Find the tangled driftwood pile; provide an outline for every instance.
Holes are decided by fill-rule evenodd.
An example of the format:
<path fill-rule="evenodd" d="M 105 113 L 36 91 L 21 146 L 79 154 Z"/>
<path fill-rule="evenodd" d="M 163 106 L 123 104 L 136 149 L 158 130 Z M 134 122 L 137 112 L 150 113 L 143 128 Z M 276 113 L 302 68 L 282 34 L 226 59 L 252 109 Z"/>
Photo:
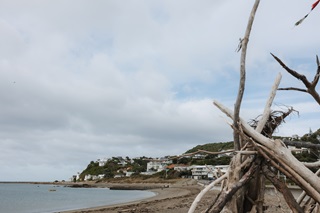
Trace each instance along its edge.
<path fill-rule="evenodd" d="M 293 87 L 285 88 L 279 88 L 281 77 L 281 73 L 277 76 L 264 110 L 261 117 L 250 125 L 239 116 L 242 98 L 245 86 L 245 66 L 247 46 L 253 22 L 260 0 L 256 0 L 251 13 L 244 38 L 240 40 L 239 51 L 241 50 L 240 75 L 240 81 L 237 100 L 233 111 L 217 101 L 214 101 L 214 105 L 220 109 L 223 113 L 234 121 L 230 124 L 234 131 L 234 137 L 235 155 L 230 164 L 228 172 L 213 182 L 199 193 L 189 210 L 189 213 L 194 212 L 198 203 L 206 192 L 215 185 L 222 182 L 223 186 L 220 193 L 216 199 L 212 200 L 212 204 L 207 208 L 206 212 L 263 212 L 263 206 L 265 186 L 265 180 L 268 179 L 283 196 L 292 212 L 320 212 L 320 179 L 318 176 L 320 170 L 314 174 L 308 167 L 319 167 L 320 162 L 308 163 L 301 162 L 294 157 L 283 141 L 272 139 L 272 135 L 275 129 L 284 121 L 285 117 L 294 111 L 291 107 L 286 112 L 272 111 L 271 108 L 277 90 L 293 90 L 307 93 L 311 95 L 318 104 L 320 104 L 320 97 L 316 90 L 316 88 L 320 75 L 320 65 L 318 57 L 316 61 L 317 65 L 317 70 L 314 78 L 311 82 L 303 75 L 287 67 L 279 58 L 272 54 L 275 60 L 289 73 L 297 79 L 302 81 L 306 88 L 302 89 Z M 285 183 L 279 179 L 276 175 L 279 171 L 288 177 L 304 191 L 296 200 Z M 303 201 L 306 195 L 308 196 L 307 201 Z"/>

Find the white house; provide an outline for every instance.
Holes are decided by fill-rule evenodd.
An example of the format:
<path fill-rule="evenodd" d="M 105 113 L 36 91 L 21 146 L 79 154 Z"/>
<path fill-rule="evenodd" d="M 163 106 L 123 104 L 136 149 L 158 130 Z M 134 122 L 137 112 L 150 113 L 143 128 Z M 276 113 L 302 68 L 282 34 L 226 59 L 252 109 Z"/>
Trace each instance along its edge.
<path fill-rule="evenodd" d="M 129 177 L 133 174 L 135 173 L 133 172 L 127 172 L 129 171 L 125 172 L 127 178 L 128 177 Z"/>
<path fill-rule="evenodd" d="M 104 178 L 104 174 L 97 175 L 93 175 L 87 174 L 89 175 L 85 175 L 84 180 L 84 181 L 97 180 Z"/>
<path fill-rule="evenodd" d="M 109 159 L 110 161 L 110 158 L 109 158 L 105 158 L 101 159 L 98 159 L 97 162 L 98 162 L 100 167 L 105 166 Z"/>
<path fill-rule="evenodd" d="M 174 165 L 174 170 L 181 172 L 182 171 L 187 171 L 192 169 L 192 168 L 186 165 L 176 165 L 175 167 Z"/>
<path fill-rule="evenodd" d="M 166 158 L 162 158 L 160 159 L 154 159 L 147 163 L 147 172 L 150 171 L 155 171 L 159 172 L 165 170 L 167 165 L 172 163 L 172 160 L 164 159 Z"/>
<path fill-rule="evenodd" d="M 195 179 L 199 179 L 208 178 L 210 179 L 217 178 L 226 173 L 229 167 L 228 165 L 218 165 L 214 166 L 210 165 L 194 165 L 191 171 L 192 173 L 192 178 Z"/>
<path fill-rule="evenodd" d="M 193 180 L 194 179 L 201 179 L 206 178 L 208 177 L 208 173 L 210 172 L 212 173 L 214 169 L 214 167 L 210 165 L 194 165 L 191 171 L 192 173 Z"/>

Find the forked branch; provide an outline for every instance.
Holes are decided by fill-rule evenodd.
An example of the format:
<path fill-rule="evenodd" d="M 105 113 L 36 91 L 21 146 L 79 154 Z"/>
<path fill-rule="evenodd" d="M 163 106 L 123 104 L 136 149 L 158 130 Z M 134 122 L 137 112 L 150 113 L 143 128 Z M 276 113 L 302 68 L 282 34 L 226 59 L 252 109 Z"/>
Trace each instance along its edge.
<path fill-rule="evenodd" d="M 320 64 L 318 56 L 316 58 L 317 67 L 317 71 L 312 82 L 308 81 L 308 80 L 305 75 L 303 75 L 289 68 L 285 63 L 281 61 L 278 57 L 271 53 L 271 54 L 276 61 L 289 73 L 294 77 L 302 81 L 306 88 L 307 89 L 294 88 L 296 87 L 279 88 L 279 90 L 292 90 L 296 91 L 309 93 L 320 106 L 320 97 L 317 91 L 316 92 L 316 87 L 319 80 L 320 74 Z"/>

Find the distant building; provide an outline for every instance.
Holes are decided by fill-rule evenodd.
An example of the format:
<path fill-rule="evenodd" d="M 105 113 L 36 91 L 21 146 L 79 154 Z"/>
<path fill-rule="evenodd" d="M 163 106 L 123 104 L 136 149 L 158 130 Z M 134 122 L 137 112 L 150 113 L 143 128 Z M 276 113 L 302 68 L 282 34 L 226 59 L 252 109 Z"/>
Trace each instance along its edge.
<path fill-rule="evenodd" d="M 213 166 L 209 165 L 194 165 L 191 171 L 192 173 L 192 178 L 195 179 L 206 179 L 208 177 L 208 173 L 212 171 L 213 171 Z"/>
<path fill-rule="evenodd" d="M 127 178 L 128 177 L 129 177 L 133 174 L 135 173 L 133 172 L 127 172 L 125 173 Z"/>
<path fill-rule="evenodd" d="M 162 158 L 158 159 L 154 159 L 147 163 L 147 172 L 150 171 L 154 171 L 158 172 L 162 171 L 166 169 L 167 165 L 172 164 L 172 160 L 170 160 L 166 158 Z"/>
<path fill-rule="evenodd" d="M 109 158 L 102 158 L 104 159 L 99 159 L 95 162 L 98 162 L 100 167 L 102 167 L 106 165 L 106 163 L 111 159 Z"/>
<path fill-rule="evenodd" d="M 188 165 L 180 164 L 171 164 L 173 165 L 173 169 L 180 172 L 183 171 L 187 171 L 191 169 Z"/>
<path fill-rule="evenodd" d="M 97 175 L 93 175 L 87 174 L 89 175 L 85 175 L 84 180 L 85 181 L 98 180 L 104 178 L 104 174 Z"/>
<path fill-rule="evenodd" d="M 121 178 L 125 176 L 124 174 L 118 174 L 113 177 L 115 178 Z"/>
<path fill-rule="evenodd" d="M 191 173 L 192 171 L 192 178 L 195 179 L 215 179 L 221 176 L 226 173 L 229 167 L 229 165 L 218 165 L 214 166 L 210 165 L 193 165 L 192 168 Z"/>

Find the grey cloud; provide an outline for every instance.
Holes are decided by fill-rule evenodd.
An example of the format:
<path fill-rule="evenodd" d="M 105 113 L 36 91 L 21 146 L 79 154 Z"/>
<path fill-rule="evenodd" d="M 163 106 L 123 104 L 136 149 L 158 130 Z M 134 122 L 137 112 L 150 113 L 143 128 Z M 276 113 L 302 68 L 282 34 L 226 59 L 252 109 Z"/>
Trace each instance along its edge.
<path fill-rule="evenodd" d="M 120 155 L 133 157 L 141 155 L 150 156 L 160 156 L 168 154 L 179 154 L 196 145 L 216 141 L 227 141 L 232 139 L 231 129 L 225 121 L 222 114 L 212 104 L 212 99 L 219 99 L 232 109 L 238 78 L 239 54 L 235 53 L 239 38 L 243 35 L 251 5 L 233 1 L 205 1 L 196 3 L 191 1 L 131 1 L 124 4 L 118 1 L 98 1 L 94 3 L 85 1 L 5 1 L 0 9 L 0 43 L 2 47 L 0 51 L 0 128 L 0 147 L 3 153 L 0 157 L 2 168 L 0 175 L 2 180 L 27 179 L 43 180 L 64 179 L 84 168 L 87 163 L 98 158 Z M 248 98 L 243 113 L 246 118 L 254 118 L 264 105 L 264 96 L 270 88 L 269 80 L 273 81 L 278 68 L 268 55 L 270 51 L 276 51 L 292 60 L 291 51 L 296 58 L 299 52 L 299 48 L 305 45 L 304 51 L 312 51 L 317 45 L 318 39 L 314 39 L 318 31 L 310 35 L 311 27 L 304 24 L 307 36 L 299 29 L 289 30 L 282 26 L 288 26 L 300 11 L 297 0 L 293 2 L 292 11 L 283 16 L 283 10 L 277 9 L 284 6 L 285 2 L 269 1 L 262 5 L 256 19 L 248 54 L 248 73 L 255 76 L 248 78 Z M 292 42 L 299 44 L 297 50 L 292 46 Z M 299 107 L 309 107 L 302 101 Z M 269 16 L 270 10 L 275 15 Z"/>

